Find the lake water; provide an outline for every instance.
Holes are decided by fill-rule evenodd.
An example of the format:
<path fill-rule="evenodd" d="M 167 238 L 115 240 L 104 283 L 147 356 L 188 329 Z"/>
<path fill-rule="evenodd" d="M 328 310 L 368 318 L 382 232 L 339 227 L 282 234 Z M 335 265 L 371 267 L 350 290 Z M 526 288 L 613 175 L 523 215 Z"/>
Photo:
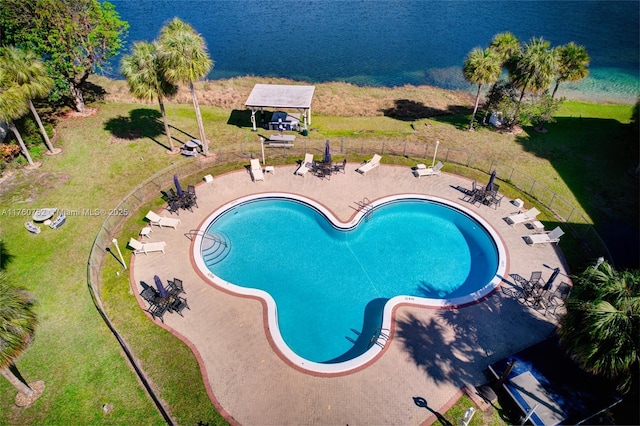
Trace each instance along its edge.
<path fill-rule="evenodd" d="M 475 47 L 486 47 L 495 33 L 510 31 L 523 41 L 542 36 L 555 47 L 573 41 L 586 47 L 591 59 L 590 76 L 579 83 L 561 84 L 559 94 L 571 98 L 599 101 L 609 100 L 633 103 L 640 94 L 640 2 L 636 1 L 359 1 L 291 1 L 267 2 L 254 0 L 234 1 L 207 0 L 111 0 L 123 19 L 130 23 L 126 51 L 134 41 L 155 39 L 163 25 L 176 16 L 191 24 L 205 39 L 215 66 L 207 78 L 218 79 L 248 75 L 289 78 L 309 82 L 343 81 L 355 84 L 392 87 L 410 84 L 474 91 L 462 77 L 461 68 L 466 55 Z M 110 76 L 121 78 L 117 72 L 119 58 L 115 58 Z"/>

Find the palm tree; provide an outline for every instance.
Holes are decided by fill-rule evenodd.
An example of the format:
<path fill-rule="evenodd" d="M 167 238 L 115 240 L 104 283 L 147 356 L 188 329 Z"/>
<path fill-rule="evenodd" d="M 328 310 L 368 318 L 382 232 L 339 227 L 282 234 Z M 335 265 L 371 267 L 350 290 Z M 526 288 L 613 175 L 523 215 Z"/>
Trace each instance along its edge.
<path fill-rule="evenodd" d="M 491 41 L 489 47 L 499 59 L 501 63 L 501 66 L 507 66 L 508 69 L 512 59 L 520 52 L 521 48 L 519 39 L 516 36 L 509 32 L 496 34 Z"/>
<path fill-rule="evenodd" d="M 463 74 L 465 79 L 470 82 L 478 85 L 475 103 L 469 127 L 469 130 L 473 130 L 473 125 L 476 113 L 478 108 L 481 90 L 483 84 L 490 84 L 498 80 L 501 72 L 501 63 L 499 57 L 489 49 L 474 48 L 469 54 L 465 60 L 463 67 Z"/>
<path fill-rule="evenodd" d="M 555 73 L 557 60 L 557 51 L 549 48 L 550 44 L 542 38 L 534 38 L 524 46 L 522 53 L 516 56 L 513 70 L 510 74 L 510 80 L 513 85 L 521 91 L 514 116 L 514 120 L 518 120 L 519 111 L 526 91 L 530 91 L 534 93 L 538 93 L 549 88 Z"/>
<path fill-rule="evenodd" d="M 23 93 L 18 86 L 5 85 L 5 79 L 6 73 L 4 69 L 0 67 L 0 121 L 6 122 L 8 127 L 14 134 L 30 166 L 34 167 L 35 165 L 21 136 L 13 121 L 25 115 L 28 110 L 27 102 L 25 101 Z"/>
<path fill-rule="evenodd" d="M 555 87 L 552 93 L 552 100 L 555 95 L 560 83 L 565 81 L 574 82 L 584 79 L 589 73 L 588 67 L 590 62 L 590 58 L 584 46 L 576 45 L 573 41 L 566 45 L 557 47 L 558 55 L 558 62 L 556 72 L 556 82 Z"/>
<path fill-rule="evenodd" d="M 180 151 L 175 149 L 173 143 L 170 132 L 170 128 L 167 119 L 163 99 L 166 97 L 171 97 L 176 94 L 178 89 L 176 85 L 167 81 L 162 72 L 158 61 L 159 46 L 157 42 L 152 43 L 144 42 L 135 42 L 133 48 L 132 53 L 123 57 L 121 63 L 121 72 L 125 77 L 128 83 L 130 92 L 137 98 L 151 101 L 157 98 L 162 115 L 166 134 L 168 138 L 171 153 L 176 153 Z"/>
<path fill-rule="evenodd" d="M 30 345 L 33 338 L 37 322 L 36 316 L 32 309 L 33 301 L 26 292 L 11 286 L 8 281 L 6 274 L 0 272 L 0 373 L 23 395 L 29 397 L 34 396 L 34 391 L 21 377 L 15 365 L 15 361 Z"/>
<path fill-rule="evenodd" d="M 640 360 L 640 271 L 629 271 L 617 272 L 609 263 L 605 262 L 598 267 L 590 267 L 574 280 L 574 290 L 566 303 L 567 313 L 560 321 L 559 335 L 564 346 L 582 368 L 594 374 L 618 380 L 620 390 L 628 390 L 633 380 L 637 380 Z"/>
<path fill-rule="evenodd" d="M 22 91 L 29 107 L 38 125 L 48 150 L 52 153 L 60 151 L 55 151 L 34 105 L 32 99 L 46 97 L 54 85 L 54 81 L 49 75 L 44 65 L 32 51 L 25 51 L 12 46 L 8 46 L 0 49 L 0 66 L 4 68 L 7 75 L 7 79 L 6 84 L 14 84 L 19 87 Z"/>
<path fill-rule="evenodd" d="M 189 85 L 195 111 L 204 154 L 208 155 L 208 143 L 206 138 L 198 101 L 193 82 L 207 75 L 213 65 L 213 61 L 209 57 L 203 37 L 195 32 L 193 28 L 178 18 L 174 19 L 162 28 L 159 41 L 161 47 L 160 56 L 160 62 L 165 78 L 172 83 L 185 83 Z"/>

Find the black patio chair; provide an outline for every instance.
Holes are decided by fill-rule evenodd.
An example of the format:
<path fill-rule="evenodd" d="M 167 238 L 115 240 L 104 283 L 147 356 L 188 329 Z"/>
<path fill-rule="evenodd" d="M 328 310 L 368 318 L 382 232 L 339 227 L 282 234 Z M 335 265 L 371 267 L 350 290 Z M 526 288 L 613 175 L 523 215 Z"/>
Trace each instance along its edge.
<path fill-rule="evenodd" d="M 198 209 L 199 207 L 197 204 L 197 196 L 195 190 L 195 186 L 193 185 L 188 185 L 187 191 L 187 195 L 189 200 L 191 204 L 196 206 Z"/>
<path fill-rule="evenodd" d="M 342 171 L 342 173 L 346 173 L 345 170 L 347 161 L 346 158 L 345 158 L 342 163 L 335 163 L 334 166 L 333 170 L 337 173 L 337 172 Z"/>
<path fill-rule="evenodd" d="M 163 317 L 164 313 L 168 310 L 169 305 L 165 304 L 151 304 L 147 310 L 152 316 L 152 318 L 158 318 L 164 323 Z"/>
<path fill-rule="evenodd" d="M 174 281 L 168 280 L 167 283 L 167 290 L 171 296 L 177 296 L 181 293 L 185 293 L 182 287 L 182 283 L 180 280 L 176 280 L 180 283 L 178 284 Z"/>
<path fill-rule="evenodd" d="M 181 316 L 183 316 L 182 311 L 186 308 L 190 310 L 186 298 L 181 298 L 183 297 L 175 296 L 177 297 L 173 297 L 169 307 L 170 310 L 177 313 Z"/>
<path fill-rule="evenodd" d="M 152 287 L 143 282 L 141 282 L 141 283 L 144 288 L 142 292 L 140 294 L 141 296 L 145 301 L 151 305 L 153 304 L 157 304 L 157 300 L 159 296 L 156 290 Z"/>
<path fill-rule="evenodd" d="M 554 292 L 550 293 L 546 304 L 545 311 L 545 315 L 549 310 L 553 309 L 552 314 L 556 316 L 556 311 L 558 307 L 564 306 L 565 303 L 571 292 L 572 288 L 569 284 L 565 282 L 561 282 L 558 286 Z"/>

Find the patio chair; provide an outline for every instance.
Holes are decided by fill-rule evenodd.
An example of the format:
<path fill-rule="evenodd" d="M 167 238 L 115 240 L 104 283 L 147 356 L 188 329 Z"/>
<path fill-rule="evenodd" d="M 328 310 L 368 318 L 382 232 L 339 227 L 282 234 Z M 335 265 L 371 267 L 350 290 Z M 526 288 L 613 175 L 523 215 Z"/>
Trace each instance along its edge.
<path fill-rule="evenodd" d="M 439 174 L 444 164 L 439 161 L 434 167 L 428 167 L 428 168 L 423 164 L 418 164 L 415 170 L 414 171 L 414 175 L 418 178 L 422 177 L 423 176 L 428 176 L 435 175 Z"/>
<path fill-rule="evenodd" d="M 371 160 L 368 161 L 356 169 L 356 171 L 362 174 L 364 174 L 380 165 L 381 156 L 378 154 L 374 154 L 374 155 Z"/>
<path fill-rule="evenodd" d="M 172 218 L 161 216 L 154 212 L 150 210 L 145 217 L 145 218 L 149 220 L 150 224 L 158 226 L 161 228 L 164 226 L 169 227 L 176 229 L 178 224 L 180 224 L 180 219 L 176 218 Z"/>
<path fill-rule="evenodd" d="M 156 304 L 158 296 L 158 294 L 156 290 L 152 287 L 143 282 L 141 282 L 144 288 L 142 292 L 140 294 L 141 296 L 145 301 L 151 305 Z"/>
<path fill-rule="evenodd" d="M 260 181 L 264 181 L 264 174 L 261 167 L 259 159 L 251 159 L 250 162 L 251 162 L 250 171 L 254 182 Z"/>
<path fill-rule="evenodd" d="M 164 324 L 163 316 L 166 311 L 167 311 L 169 306 L 166 304 L 151 304 L 147 310 L 146 310 L 150 315 L 151 313 L 152 318 L 159 318 Z"/>
<path fill-rule="evenodd" d="M 41 228 L 37 225 L 30 221 L 26 222 L 25 223 L 25 227 L 30 233 L 34 234 L 38 234 L 41 232 Z"/>
<path fill-rule="evenodd" d="M 172 311 L 178 313 L 181 317 L 182 315 L 182 311 L 186 308 L 190 310 L 186 299 L 178 296 L 175 296 L 171 302 L 168 308 Z"/>
<path fill-rule="evenodd" d="M 342 163 L 335 163 L 333 169 L 336 172 L 342 171 L 342 173 L 345 173 L 345 170 L 347 162 L 346 158 L 345 158 Z"/>
<path fill-rule="evenodd" d="M 557 227 L 551 231 L 547 233 L 541 234 L 528 235 L 524 237 L 526 242 L 531 245 L 549 243 L 557 243 L 562 235 L 564 235 L 564 231 L 559 227 Z"/>
<path fill-rule="evenodd" d="M 530 221 L 535 220 L 536 217 L 540 212 L 534 207 L 526 211 L 512 215 L 505 218 L 505 220 L 508 224 L 513 225 Z"/>
<path fill-rule="evenodd" d="M 142 253 L 146 255 L 151 252 L 156 252 L 161 251 L 164 255 L 164 251 L 166 247 L 166 242 L 162 241 L 163 242 L 153 242 L 143 243 L 133 238 L 131 238 L 128 245 L 134 249 L 133 253 L 136 255 Z"/>
<path fill-rule="evenodd" d="M 167 289 L 170 294 L 173 295 L 177 296 L 181 293 L 186 293 L 183 288 L 182 281 L 178 279 L 174 279 L 173 281 L 168 279 L 167 284 Z"/>
<path fill-rule="evenodd" d="M 307 153 L 306 152 L 305 156 L 297 170 L 295 172 L 296 175 L 304 176 L 308 171 L 312 168 L 314 160 L 313 159 L 313 154 Z"/>
<path fill-rule="evenodd" d="M 186 195 L 187 193 L 187 198 L 188 202 L 192 205 L 195 205 L 198 209 L 199 207 L 197 204 L 197 196 L 195 190 L 195 186 L 193 185 L 188 185 Z"/>
<path fill-rule="evenodd" d="M 546 303 L 545 311 L 545 315 L 549 310 L 553 309 L 552 313 L 556 316 L 556 311 L 558 307 L 564 306 L 566 301 L 570 294 L 572 289 L 571 285 L 565 282 L 561 282 L 558 286 L 554 292 L 550 293 Z"/>

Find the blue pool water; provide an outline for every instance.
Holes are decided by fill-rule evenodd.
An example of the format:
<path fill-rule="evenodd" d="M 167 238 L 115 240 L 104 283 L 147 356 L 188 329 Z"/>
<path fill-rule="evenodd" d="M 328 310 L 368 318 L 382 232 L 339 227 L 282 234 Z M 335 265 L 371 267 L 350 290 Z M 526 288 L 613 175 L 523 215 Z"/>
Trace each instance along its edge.
<path fill-rule="evenodd" d="M 308 204 L 293 200 L 260 198 L 243 203 L 216 217 L 207 228 L 207 234 L 222 238 L 228 245 L 221 251 L 206 238 L 202 240 L 202 255 L 209 270 L 217 277 L 241 287 L 261 289 L 273 298 L 277 311 L 277 325 L 285 343 L 299 357 L 317 363 L 338 363 L 357 357 L 368 350 L 381 327 L 385 303 L 393 297 L 404 295 L 419 298 L 450 300 L 466 296 L 484 287 L 494 278 L 498 265 L 498 256 L 495 243 L 486 230 L 470 217 L 438 203 L 421 200 L 394 201 L 376 207 L 372 213 L 347 229 L 338 229 L 324 215 Z"/>

